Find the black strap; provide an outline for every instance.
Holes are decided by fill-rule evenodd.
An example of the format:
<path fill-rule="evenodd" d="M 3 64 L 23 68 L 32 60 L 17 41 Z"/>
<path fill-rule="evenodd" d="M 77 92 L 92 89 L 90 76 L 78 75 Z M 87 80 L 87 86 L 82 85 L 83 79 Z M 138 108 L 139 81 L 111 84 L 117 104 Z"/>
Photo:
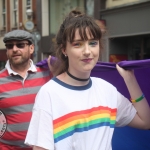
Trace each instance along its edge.
<path fill-rule="evenodd" d="M 65 72 L 72 78 L 79 81 L 88 81 L 90 77 L 86 79 L 81 79 L 74 76 L 67 71 Z"/>

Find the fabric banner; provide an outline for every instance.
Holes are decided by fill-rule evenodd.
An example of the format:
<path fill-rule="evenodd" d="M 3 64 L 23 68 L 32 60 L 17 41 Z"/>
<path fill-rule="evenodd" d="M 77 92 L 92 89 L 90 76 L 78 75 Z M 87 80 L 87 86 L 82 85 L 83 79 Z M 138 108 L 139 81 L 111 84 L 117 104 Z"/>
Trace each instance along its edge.
<path fill-rule="evenodd" d="M 129 127 L 120 127 L 122 128 L 117 127 L 115 129 L 112 141 L 112 144 L 113 150 L 150 150 L 150 130 L 142 130 Z M 125 69 L 134 69 L 134 72 L 140 86 L 144 94 L 148 101 L 148 102 L 150 106 L 150 58 L 149 60 L 131 61 L 123 61 L 118 63 L 119 65 Z M 107 81 L 113 84 L 118 90 L 120 92 L 125 96 L 130 99 L 130 96 L 126 86 L 122 78 L 116 69 L 115 64 L 113 63 L 103 63 L 99 62 L 92 71 L 91 76 L 94 76 L 102 78 Z"/>
<path fill-rule="evenodd" d="M 113 150 L 150 150 L 150 130 L 144 130 L 136 129 L 128 127 L 122 127 L 120 128 L 115 128 L 114 136 L 113 137 L 112 142 Z M 122 77 L 121 77 L 116 68 L 116 63 L 98 62 L 91 72 L 91 76 L 98 77 L 103 79 L 109 82 L 115 86 L 118 90 L 121 93 L 129 99 L 130 99 L 130 96 Z M 145 59 L 147 60 L 140 60 L 122 61 L 118 63 L 117 63 L 119 66 L 125 69 L 134 69 L 134 72 L 140 86 L 144 94 L 148 101 L 148 102 L 150 106 L 150 59 Z M 48 67 L 46 59 L 36 64 L 38 65 L 36 66 L 43 67 Z M 56 62 L 56 57 L 52 57 L 51 61 L 51 65 L 55 60 Z"/>

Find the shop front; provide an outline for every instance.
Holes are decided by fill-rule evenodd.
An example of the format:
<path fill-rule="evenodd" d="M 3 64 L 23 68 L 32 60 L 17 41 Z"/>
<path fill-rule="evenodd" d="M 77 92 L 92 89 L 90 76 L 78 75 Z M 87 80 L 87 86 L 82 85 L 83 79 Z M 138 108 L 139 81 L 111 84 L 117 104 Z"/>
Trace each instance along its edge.
<path fill-rule="evenodd" d="M 117 62 L 123 60 L 132 60 L 149 59 L 150 57 L 150 21 L 149 17 L 150 13 L 150 1 L 145 1 L 138 3 L 133 5 L 133 4 L 116 7 L 109 9 L 101 10 L 100 13 L 101 19 L 105 20 L 106 21 L 107 31 L 107 39 L 108 54 L 106 60 L 106 61 Z"/>
<path fill-rule="evenodd" d="M 6 50 L 0 50 L 0 70 L 2 70 L 5 66 L 7 60 L 6 51 Z"/>

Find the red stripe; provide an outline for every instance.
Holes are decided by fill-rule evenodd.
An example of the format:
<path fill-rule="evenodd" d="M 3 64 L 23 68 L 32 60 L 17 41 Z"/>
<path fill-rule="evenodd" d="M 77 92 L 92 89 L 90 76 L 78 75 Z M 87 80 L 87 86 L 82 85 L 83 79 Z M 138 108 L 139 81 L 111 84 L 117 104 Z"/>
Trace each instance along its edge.
<path fill-rule="evenodd" d="M 28 131 L 20 131 L 16 132 L 5 132 L 5 133 L 2 138 L 4 140 L 10 140 L 14 141 L 21 140 L 25 140 L 25 139 L 27 132 Z"/>
<path fill-rule="evenodd" d="M 22 113 L 10 115 L 7 115 L 6 120 L 7 118 L 7 124 L 14 124 L 23 123 L 30 122 L 32 114 L 32 112 L 25 112 L 27 113 Z"/>
<path fill-rule="evenodd" d="M 3 99 L 5 100 L 0 101 L 0 106 L 1 110 L 3 108 L 9 108 L 10 107 L 23 105 L 28 104 L 33 104 L 35 100 L 36 92 L 35 94 L 25 95 L 15 97 L 9 98 Z"/>
<path fill-rule="evenodd" d="M 50 80 L 50 76 L 45 76 L 47 77 L 37 78 L 39 79 L 35 78 L 37 79 L 25 80 L 25 82 L 23 86 L 21 81 L 16 81 L 8 83 L 4 83 L 6 84 L 0 86 L 0 88 L 1 94 L 3 92 L 21 89 L 22 88 L 32 87 L 37 86 L 41 86 L 46 83 L 46 82 Z"/>
<path fill-rule="evenodd" d="M 100 110 L 98 111 L 103 110 L 109 110 L 112 114 L 112 112 L 116 112 L 116 109 L 112 109 L 107 107 L 98 106 L 100 107 L 95 107 L 90 109 L 79 111 L 73 112 L 63 116 L 53 121 L 54 124 L 56 124 L 64 120 L 77 115 L 88 114 L 94 111 L 96 111 Z"/>
<path fill-rule="evenodd" d="M 40 78 L 36 79 L 38 78 L 30 80 L 26 80 L 24 84 L 24 88 L 28 87 L 41 86 L 46 83 L 46 82 L 50 80 L 50 76 L 48 76 Z"/>
<path fill-rule="evenodd" d="M 7 69 L 5 69 L 2 73 L 1 71 L 0 78 L 4 77 L 8 77 L 9 75 Z M 48 68 L 44 68 L 36 67 L 38 73 L 39 72 L 43 72 L 49 70 Z M 52 77 L 51 74 L 50 76 Z"/>
<path fill-rule="evenodd" d="M 36 67 L 38 73 L 39 72 L 48 71 L 49 69 L 48 68 Z"/>
<path fill-rule="evenodd" d="M 8 76 L 9 75 L 7 70 L 5 69 L 6 70 L 0 73 L 0 78 L 3 78 Z"/>
<path fill-rule="evenodd" d="M 16 90 L 23 88 L 23 86 L 21 82 L 22 81 L 16 81 L 12 82 L 3 84 L 1 84 L 0 89 L 1 94 L 2 93 L 7 91 Z"/>
<path fill-rule="evenodd" d="M 0 143 L 0 150 L 34 150 L 31 148 L 24 148 L 20 147 L 22 148 L 16 146 L 4 144 L 2 143 Z"/>

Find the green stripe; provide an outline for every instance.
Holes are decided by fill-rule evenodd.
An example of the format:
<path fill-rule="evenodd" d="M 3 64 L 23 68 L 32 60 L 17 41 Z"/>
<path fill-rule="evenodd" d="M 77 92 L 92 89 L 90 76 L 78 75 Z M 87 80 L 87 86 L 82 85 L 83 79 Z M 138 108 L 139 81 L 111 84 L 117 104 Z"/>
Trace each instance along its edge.
<path fill-rule="evenodd" d="M 79 124 L 81 123 L 79 123 L 65 129 L 61 129 L 63 130 L 59 132 L 55 134 L 54 133 L 54 138 L 56 138 L 64 134 L 66 134 L 66 133 L 71 131 L 75 129 L 76 128 L 80 128 L 87 127 L 94 124 L 105 122 L 110 122 L 110 124 L 115 124 L 116 121 L 114 120 L 110 120 L 110 118 L 100 118 L 102 119 L 97 119 L 89 121 L 89 122 Z"/>

